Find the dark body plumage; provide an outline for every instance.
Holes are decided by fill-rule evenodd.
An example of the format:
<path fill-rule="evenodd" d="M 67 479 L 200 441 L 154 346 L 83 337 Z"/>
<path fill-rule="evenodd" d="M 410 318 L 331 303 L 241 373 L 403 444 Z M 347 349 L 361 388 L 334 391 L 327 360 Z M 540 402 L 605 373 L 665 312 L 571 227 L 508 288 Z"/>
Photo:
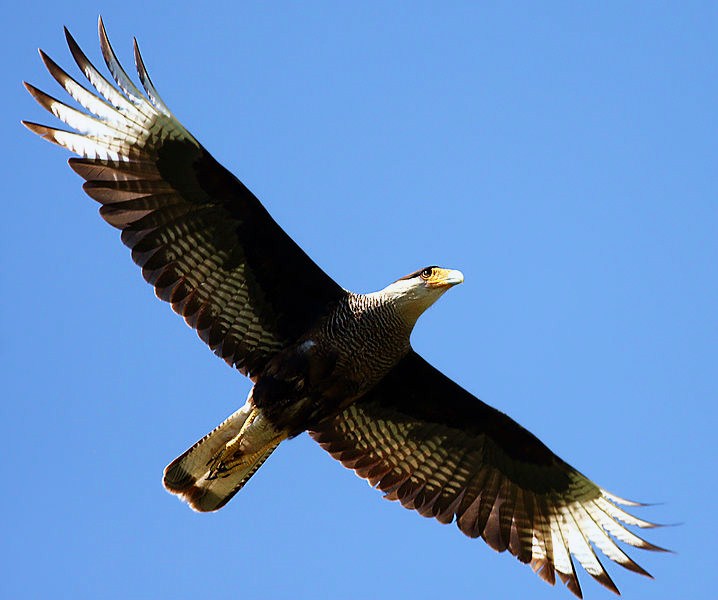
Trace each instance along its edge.
<path fill-rule="evenodd" d="M 333 456 L 400 504 L 447 524 L 455 520 L 460 530 L 471 537 L 482 537 L 497 551 L 508 550 L 551 584 L 558 576 L 577 596 L 581 594 L 572 556 L 600 583 L 618 592 L 593 547 L 626 568 L 647 575 L 615 542 L 660 551 L 625 526 L 654 527 L 619 507 L 637 505 L 606 492 L 558 457 L 538 439 L 507 416 L 485 404 L 431 366 L 411 349 L 409 337 L 419 315 L 450 287 L 462 281 L 461 273 L 430 266 L 400 279 L 378 292 L 358 295 L 345 290 L 325 274 L 277 224 L 253 194 L 215 160 L 171 114 L 153 87 L 135 44 L 136 65 L 146 95 L 133 84 L 116 59 L 100 21 L 100 47 L 115 84 L 111 83 L 94 68 L 68 33 L 67 40 L 74 59 L 94 90 L 85 89 L 41 51 L 42 58 L 53 77 L 87 112 L 77 110 L 26 84 L 37 101 L 78 133 L 26 122 L 31 131 L 82 156 L 70 160 L 71 167 L 86 180 L 84 190 L 101 204 L 100 213 L 120 234 L 157 296 L 171 304 L 218 356 L 251 378 L 255 384 L 244 406 L 166 467 L 164 485 L 200 511 L 217 510 L 229 501 L 282 441 L 306 431 Z"/>
<path fill-rule="evenodd" d="M 328 313 L 295 343 L 275 356 L 256 380 L 253 395 L 253 402 L 276 428 L 287 430 L 290 438 L 310 429 L 318 427 L 321 421 L 336 414 L 370 389 L 388 373 L 410 349 L 409 338 L 412 326 L 403 320 L 395 305 L 376 294 L 365 295 L 346 292 L 342 298 L 328 307 Z"/>

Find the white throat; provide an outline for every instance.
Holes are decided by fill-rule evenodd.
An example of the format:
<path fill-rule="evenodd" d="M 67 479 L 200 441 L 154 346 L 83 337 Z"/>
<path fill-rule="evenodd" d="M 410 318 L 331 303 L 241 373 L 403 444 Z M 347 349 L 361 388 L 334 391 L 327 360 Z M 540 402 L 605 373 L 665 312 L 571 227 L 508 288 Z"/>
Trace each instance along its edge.
<path fill-rule="evenodd" d="M 422 312 L 429 308 L 449 287 L 428 287 L 421 282 L 411 279 L 396 281 L 382 290 L 368 294 L 366 296 L 380 298 L 382 302 L 393 304 L 399 315 L 412 330 Z"/>

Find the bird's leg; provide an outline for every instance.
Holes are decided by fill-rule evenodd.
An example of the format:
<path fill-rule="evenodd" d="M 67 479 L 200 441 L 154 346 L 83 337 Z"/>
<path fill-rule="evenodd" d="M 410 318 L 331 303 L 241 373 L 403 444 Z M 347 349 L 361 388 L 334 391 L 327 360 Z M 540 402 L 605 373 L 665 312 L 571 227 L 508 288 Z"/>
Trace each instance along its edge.
<path fill-rule="evenodd" d="M 263 416 L 260 409 L 253 407 L 239 433 L 226 444 L 224 448 L 219 452 L 207 463 L 209 472 L 206 479 L 214 479 L 228 476 L 235 468 L 244 466 L 253 462 L 266 451 L 267 447 L 280 441 L 286 437 L 284 433 L 277 431 Z"/>

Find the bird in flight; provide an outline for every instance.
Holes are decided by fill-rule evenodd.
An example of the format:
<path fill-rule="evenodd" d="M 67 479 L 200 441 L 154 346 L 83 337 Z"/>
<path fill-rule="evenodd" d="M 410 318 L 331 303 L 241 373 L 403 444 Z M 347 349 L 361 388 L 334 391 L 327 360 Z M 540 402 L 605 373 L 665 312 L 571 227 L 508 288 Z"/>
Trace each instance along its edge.
<path fill-rule="evenodd" d="M 218 511 L 236 494 L 282 441 L 306 431 L 331 455 L 394 501 L 445 524 L 454 521 L 466 536 L 483 538 L 495 551 L 509 551 L 551 585 L 558 577 L 577 596 L 582 597 L 573 557 L 601 584 L 618 594 L 618 589 L 600 561 L 596 550 L 635 573 L 651 576 L 625 553 L 616 541 L 647 550 L 661 550 L 626 527 L 656 527 L 624 509 L 640 505 L 610 494 L 558 457 L 541 441 L 502 412 L 488 406 L 440 372 L 412 349 L 409 337 L 420 315 L 450 288 L 464 281 L 461 272 L 436 266 L 424 267 L 371 294 L 352 293 L 335 282 L 286 234 L 247 187 L 220 165 L 169 111 L 152 84 L 135 41 L 133 54 L 144 93 L 133 83 L 117 59 L 99 19 L 100 49 L 114 83 L 100 73 L 65 29 L 70 52 L 91 87 L 82 86 L 41 50 L 40 55 L 50 74 L 84 110 L 78 110 L 25 83 L 33 98 L 74 132 L 23 121 L 32 132 L 79 155 L 68 163 L 85 180 L 84 191 L 100 204 L 100 215 L 120 233 L 146 280 L 217 355 L 253 381 L 247 403 L 166 467 L 163 484 L 197 511 Z"/>

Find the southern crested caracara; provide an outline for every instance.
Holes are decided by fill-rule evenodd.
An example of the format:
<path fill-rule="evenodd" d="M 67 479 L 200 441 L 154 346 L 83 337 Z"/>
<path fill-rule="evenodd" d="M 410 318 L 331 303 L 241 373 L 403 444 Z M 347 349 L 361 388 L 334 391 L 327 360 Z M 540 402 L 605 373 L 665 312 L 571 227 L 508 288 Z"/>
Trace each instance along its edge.
<path fill-rule="evenodd" d="M 661 550 L 625 528 L 655 526 L 629 514 L 618 505 L 637 506 L 603 490 L 549 450 L 542 442 L 503 413 L 489 407 L 442 374 L 412 350 L 409 336 L 419 316 L 452 286 L 464 280 L 460 272 L 432 266 L 421 269 L 372 294 L 349 293 L 325 274 L 273 220 L 257 198 L 236 178 L 222 167 L 171 114 L 153 87 L 135 43 L 135 61 L 145 95 L 131 81 L 116 59 L 100 20 L 99 33 L 102 53 L 116 86 L 98 72 L 66 30 L 70 52 L 94 90 L 84 88 L 41 51 L 41 57 L 50 73 L 85 111 L 77 111 L 26 83 L 27 89 L 41 105 L 77 132 L 71 132 L 25 122 L 31 131 L 82 156 L 70 159 L 70 166 L 85 179 L 84 190 L 101 205 L 99 214 L 120 233 L 145 278 L 215 353 L 255 383 L 244 406 L 169 465 L 164 472 L 164 486 L 199 511 L 216 511 L 231 499 L 282 441 L 306 431 L 330 454 L 393 500 L 445 524 L 455 520 L 463 534 L 481 538 L 498 551 L 508 550 L 553 585 L 556 575 L 578 596 L 582 595 L 571 555 L 603 586 L 618 592 L 592 547 L 630 570 L 647 575 L 613 540 L 644 549 Z"/>

